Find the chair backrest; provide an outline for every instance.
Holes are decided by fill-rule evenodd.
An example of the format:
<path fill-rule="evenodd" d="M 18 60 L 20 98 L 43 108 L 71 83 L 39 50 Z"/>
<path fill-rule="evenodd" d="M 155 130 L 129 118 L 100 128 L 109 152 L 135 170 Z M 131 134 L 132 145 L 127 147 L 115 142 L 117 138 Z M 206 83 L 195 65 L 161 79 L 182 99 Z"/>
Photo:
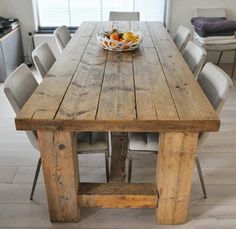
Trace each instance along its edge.
<path fill-rule="evenodd" d="M 47 73 L 54 63 L 55 63 L 56 59 L 48 44 L 45 42 L 40 45 L 32 52 L 32 56 L 35 66 L 42 78 L 44 78 Z"/>
<path fill-rule="evenodd" d="M 198 83 L 199 83 L 203 91 L 209 100 L 216 112 L 219 114 L 224 104 L 229 93 L 231 88 L 233 87 L 233 83 L 231 79 L 225 72 L 215 65 L 211 63 L 207 63 L 199 75 L 198 79 Z M 204 143 L 207 138 L 209 134 L 205 132 L 200 135 L 198 147 L 199 147 Z"/>
<path fill-rule="evenodd" d="M 204 65 L 207 54 L 206 50 L 202 47 L 198 45 L 194 42 L 193 41 L 189 41 L 184 51 L 183 52 L 183 56 L 191 71 L 192 71 L 196 78 L 197 78 L 199 73 Z"/>
<path fill-rule="evenodd" d="M 200 17 L 225 17 L 226 19 L 226 10 L 223 8 L 198 8 L 197 10 L 196 8 L 195 16 Z"/>
<path fill-rule="evenodd" d="M 29 69 L 25 64 L 22 64 L 13 72 L 8 76 L 6 81 L 5 82 L 4 87 L 4 91 L 15 113 L 18 113 L 30 97 L 37 87 L 38 83 Z M 38 150 L 38 143 L 37 138 L 34 132 L 28 131 L 26 133 L 32 145 Z"/>
<path fill-rule="evenodd" d="M 71 39 L 71 35 L 69 30 L 68 29 L 64 24 L 63 26 L 59 27 L 55 30 L 54 29 L 54 34 L 57 44 L 59 48 L 60 52 L 62 52 L 70 40 Z"/>
<path fill-rule="evenodd" d="M 174 42 L 181 53 L 183 53 L 184 50 L 191 37 L 191 33 L 190 29 L 187 28 L 181 25 L 180 25 L 173 40 L 174 40 Z"/>
<path fill-rule="evenodd" d="M 138 12 L 121 12 L 111 11 L 109 16 L 109 20 L 112 21 L 140 21 L 140 13 Z"/>

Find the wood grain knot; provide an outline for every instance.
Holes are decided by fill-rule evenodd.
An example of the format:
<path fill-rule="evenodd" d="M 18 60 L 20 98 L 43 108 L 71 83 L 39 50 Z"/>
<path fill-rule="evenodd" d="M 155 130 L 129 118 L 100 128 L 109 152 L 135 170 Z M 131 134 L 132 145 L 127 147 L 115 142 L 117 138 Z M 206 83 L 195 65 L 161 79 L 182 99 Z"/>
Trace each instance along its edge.
<path fill-rule="evenodd" d="M 64 144 L 60 144 L 59 147 L 60 151 L 61 150 L 65 149 L 66 146 Z"/>

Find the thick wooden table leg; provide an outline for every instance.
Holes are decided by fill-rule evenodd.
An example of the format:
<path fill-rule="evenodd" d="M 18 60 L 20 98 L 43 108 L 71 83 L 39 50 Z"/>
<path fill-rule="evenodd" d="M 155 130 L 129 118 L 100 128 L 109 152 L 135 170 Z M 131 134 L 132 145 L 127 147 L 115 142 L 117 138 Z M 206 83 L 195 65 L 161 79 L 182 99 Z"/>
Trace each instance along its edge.
<path fill-rule="evenodd" d="M 126 155 L 125 144 L 126 138 L 124 134 L 120 133 L 112 133 L 112 149 L 111 162 L 110 179 L 110 183 L 124 183 L 125 181 L 126 174 L 125 173 L 125 165 Z"/>
<path fill-rule="evenodd" d="M 78 173 L 77 145 L 74 132 L 58 131 L 45 130 L 43 131 L 38 131 L 38 137 L 42 161 L 42 165 L 43 169 L 47 195 L 50 217 L 52 222 L 78 222 L 79 218 L 78 197 L 77 199 L 79 178 Z"/>
<path fill-rule="evenodd" d="M 192 177 L 194 162 L 196 147 L 198 139 L 198 133 L 160 133 L 160 146 L 158 154 L 157 177 L 157 185 L 159 196 L 158 206 L 157 211 L 157 222 L 160 224 L 178 224 L 185 223 L 187 217 L 188 209 L 189 198 L 191 189 Z"/>

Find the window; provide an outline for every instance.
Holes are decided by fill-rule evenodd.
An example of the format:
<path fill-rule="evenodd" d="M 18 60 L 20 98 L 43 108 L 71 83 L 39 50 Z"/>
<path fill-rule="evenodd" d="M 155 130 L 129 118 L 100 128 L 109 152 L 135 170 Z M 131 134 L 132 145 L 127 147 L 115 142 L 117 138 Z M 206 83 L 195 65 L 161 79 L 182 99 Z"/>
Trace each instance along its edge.
<path fill-rule="evenodd" d="M 38 20 L 39 28 L 51 28 L 56 27 L 61 25 L 65 25 L 69 27 L 78 27 L 82 21 L 107 21 L 109 17 L 109 12 L 113 10 L 114 11 L 139 11 L 141 15 L 141 20 L 146 21 L 163 21 L 165 0 L 36 0 L 38 15 Z"/>

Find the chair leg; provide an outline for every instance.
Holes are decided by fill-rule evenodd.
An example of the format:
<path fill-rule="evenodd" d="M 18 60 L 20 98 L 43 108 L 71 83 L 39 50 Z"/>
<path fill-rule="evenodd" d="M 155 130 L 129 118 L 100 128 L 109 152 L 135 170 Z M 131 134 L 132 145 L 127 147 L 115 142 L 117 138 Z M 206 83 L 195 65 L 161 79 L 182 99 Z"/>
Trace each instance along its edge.
<path fill-rule="evenodd" d="M 128 159 L 129 157 L 128 171 L 128 183 L 131 183 L 132 169 L 132 157 L 130 153 L 129 154 Z"/>
<path fill-rule="evenodd" d="M 105 162 L 106 174 L 106 179 L 108 184 L 109 182 L 109 152 L 105 153 Z"/>
<path fill-rule="evenodd" d="M 204 199 L 207 199 L 207 195 L 204 181 L 201 168 L 200 162 L 198 156 L 196 156 L 195 159 L 196 164 L 197 168 L 200 181 L 202 189 L 204 195 Z"/>
<path fill-rule="evenodd" d="M 33 197 L 34 193 L 38 178 L 41 166 L 41 156 L 38 161 L 38 162 L 35 174 L 33 183 L 30 197 L 30 200 L 33 200 Z"/>
<path fill-rule="evenodd" d="M 219 66 L 223 53 L 223 51 L 221 51 L 220 54 L 217 64 Z"/>
<path fill-rule="evenodd" d="M 235 69 L 236 65 L 236 49 L 234 52 L 234 57 L 232 71 L 231 78 L 235 77 L 234 76 Z"/>
<path fill-rule="evenodd" d="M 112 138 L 111 134 L 112 136 L 111 132 L 108 132 L 108 137 L 109 151 L 109 157 L 111 157 L 112 151 Z"/>

